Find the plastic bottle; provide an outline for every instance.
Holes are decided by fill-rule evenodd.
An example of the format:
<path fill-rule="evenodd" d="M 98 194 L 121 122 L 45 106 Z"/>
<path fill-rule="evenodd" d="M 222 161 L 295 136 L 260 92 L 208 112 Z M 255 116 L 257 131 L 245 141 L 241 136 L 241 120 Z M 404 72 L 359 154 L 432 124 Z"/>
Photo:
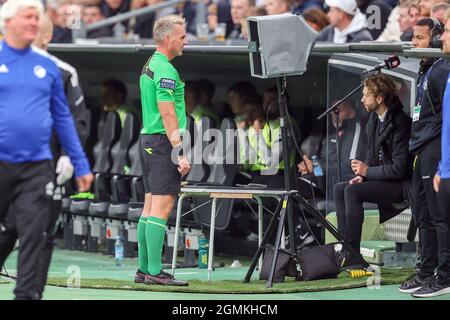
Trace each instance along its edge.
<path fill-rule="evenodd" d="M 115 256 L 116 266 L 120 267 L 123 266 L 124 254 L 124 245 L 122 239 L 120 235 L 119 234 L 116 238 L 115 245 Z"/>
<path fill-rule="evenodd" d="M 208 259 L 209 247 L 209 243 L 208 238 L 204 237 L 206 236 L 200 236 L 198 242 L 199 240 L 198 260 L 198 267 L 202 269 L 204 269 L 208 267 Z"/>
<path fill-rule="evenodd" d="M 314 155 L 312 156 L 313 166 L 313 172 L 316 177 L 318 177 L 323 176 L 323 171 L 318 160 L 316 155 Z"/>
<path fill-rule="evenodd" d="M 126 29 L 122 24 L 123 23 L 118 22 L 113 26 L 113 30 L 114 38 L 119 39 L 123 39 L 125 37 L 125 33 Z"/>

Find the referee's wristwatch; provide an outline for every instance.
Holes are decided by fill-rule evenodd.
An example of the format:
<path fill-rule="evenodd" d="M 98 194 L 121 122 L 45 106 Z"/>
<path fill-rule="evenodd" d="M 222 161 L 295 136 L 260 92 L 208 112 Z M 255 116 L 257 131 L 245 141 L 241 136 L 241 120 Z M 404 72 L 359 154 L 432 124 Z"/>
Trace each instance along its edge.
<path fill-rule="evenodd" d="M 178 160 L 179 159 L 181 158 L 184 157 L 184 152 L 182 143 L 179 143 L 179 144 L 173 147 L 173 148 L 175 152 L 178 156 Z"/>

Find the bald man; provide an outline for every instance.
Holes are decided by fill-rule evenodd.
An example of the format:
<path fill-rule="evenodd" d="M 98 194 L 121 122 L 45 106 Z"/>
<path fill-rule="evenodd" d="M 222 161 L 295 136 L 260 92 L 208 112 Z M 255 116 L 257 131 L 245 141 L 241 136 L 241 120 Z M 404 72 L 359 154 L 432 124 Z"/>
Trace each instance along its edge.
<path fill-rule="evenodd" d="M 54 159 L 58 159 L 57 161 L 56 168 L 58 191 L 54 193 L 50 209 L 49 220 L 47 231 L 47 236 L 40 259 L 39 285 L 38 292 L 41 299 L 47 279 L 47 274 L 51 259 L 53 247 L 55 226 L 61 207 L 61 186 L 67 183 L 72 177 L 74 169 L 70 160 L 54 137 L 51 144 Z M 89 111 L 86 109 L 83 92 L 79 84 L 78 75 L 76 69 L 70 65 L 47 53 L 44 53 L 50 57 L 60 69 L 63 82 L 65 94 L 72 114 L 81 143 L 84 145 L 88 137 L 90 129 L 89 116 Z M 47 51 L 49 43 L 51 42 L 53 33 L 53 24 L 47 16 L 43 15 L 39 20 L 39 28 L 33 44 L 37 48 L 43 51 Z M 66 185 L 65 190 L 71 187 Z"/>

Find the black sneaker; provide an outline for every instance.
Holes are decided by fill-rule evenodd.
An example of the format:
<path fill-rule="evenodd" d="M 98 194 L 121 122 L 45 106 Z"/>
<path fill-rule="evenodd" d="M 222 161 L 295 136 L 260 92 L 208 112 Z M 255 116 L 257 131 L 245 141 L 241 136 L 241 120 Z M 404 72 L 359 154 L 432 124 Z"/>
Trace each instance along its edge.
<path fill-rule="evenodd" d="M 445 282 L 441 280 L 436 276 L 434 276 L 424 285 L 416 291 L 411 294 L 414 297 L 419 298 L 423 298 L 434 297 L 446 294 L 450 294 L 450 281 L 445 281 Z"/>
<path fill-rule="evenodd" d="M 337 259 L 339 267 L 343 270 L 360 269 L 364 269 L 364 271 L 367 267 L 368 266 L 364 263 L 365 261 L 360 253 L 358 256 L 355 256 L 343 249 L 343 250 L 338 253 L 337 255 Z"/>
<path fill-rule="evenodd" d="M 139 270 L 137 270 L 137 272 L 135 274 L 134 282 L 137 283 L 144 283 L 145 281 L 145 276 L 147 275 Z"/>
<path fill-rule="evenodd" d="M 309 232 L 307 227 L 306 226 L 302 226 L 302 224 L 300 224 L 295 227 L 295 241 L 297 251 L 298 251 L 304 247 L 314 242 L 314 238 Z M 290 239 L 288 235 L 286 238 L 286 247 L 290 248 Z"/>
<path fill-rule="evenodd" d="M 151 275 L 145 275 L 145 284 L 151 285 L 154 284 L 159 285 L 180 286 L 188 286 L 188 282 L 182 280 L 178 280 L 174 278 L 174 276 L 166 272 L 162 271 L 158 274 L 153 276 Z"/>
<path fill-rule="evenodd" d="M 404 283 L 400 285 L 399 290 L 400 292 L 405 293 L 412 293 L 418 290 L 427 283 L 430 279 L 430 277 L 426 278 L 421 278 L 418 274 L 414 274 L 407 278 L 405 282 Z"/>

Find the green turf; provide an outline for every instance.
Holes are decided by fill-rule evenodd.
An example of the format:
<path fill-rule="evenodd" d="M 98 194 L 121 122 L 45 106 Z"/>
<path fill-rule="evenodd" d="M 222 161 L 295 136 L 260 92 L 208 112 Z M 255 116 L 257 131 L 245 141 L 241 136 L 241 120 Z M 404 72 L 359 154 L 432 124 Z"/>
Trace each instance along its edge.
<path fill-rule="evenodd" d="M 286 278 L 285 283 L 277 283 L 271 288 L 266 288 L 266 281 L 252 281 L 246 284 L 242 281 L 230 280 L 222 280 L 210 282 L 205 281 L 193 280 L 189 281 L 189 286 L 184 287 L 164 286 L 136 284 L 131 281 L 116 280 L 108 279 L 81 279 L 80 284 L 81 288 L 102 289 L 129 290 L 165 292 L 201 293 L 206 294 L 262 294 L 285 293 L 310 292 L 335 290 L 355 288 L 367 286 L 369 277 L 351 279 L 348 273 L 342 273 L 337 279 L 329 279 L 304 282 L 302 281 L 295 281 L 291 278 Z M 381 269 L 381 284 L 398 284 L 403 282 L 413 271 L 412 269 Z M 50 278 L 48 284 L 51 285 L 67 287 L 67 278 Z"/>
<path fill-rule="evenodd" d="M 298 282 L 288 281 L 283 284 L 275 284 L 273 289 L 265 290 L 265 282 L 258 281 L 258 271 L 254 272 L 251 283 L 246 285 L 242 283 L 250 262 L 250 258 L 234 257 L 219 257 L 215 258 L 215 264 L 224 263 L 225 267 L 217 267 L 212 276 L 213 283 L 207 283 L 207 269 L 189 268 L 177 269 L 176 278 L 190 281 L 189 292 L 164 292 L 171 288 L 139 285 L 135 285 L 132 281 L 137 267 L 137 259 L 125 259 L 125 264 L 122 268 L 115 265 L 113 257 L 95 253 L 90 253 L 56 249 L 54 253 L 49 274 L 50 282 L 54 285 L 48 285 L 45 290 L 44 299 L 49 300 L 69 300 L 73 299 L 106 300 L 183 300 L 187 299 L 202 300 L 311 300 L 410 300 L 414 299 L 408 294 L 403 294 L 398 291 L 398 285 L 388 284 L 401 282 L 411 271 L 406 269 L 381 269 L 381 276 L 383 285 L 376 287 L 366 287 L 367 278 L 353 279 L 343 273 L 340 278 L 333 280 L 325 280 L 310 282 Z M 79 268 L 81 279 L 81 288 L 70 288 L 64 287 L 73 267 Z M 15 282 L 7 280 L 8 284 L 2 284 L 0 288 L 0 299 L 13 299 Z M 17 251 L 14 251 L 7 260 L 5 264 L 8 271 L 11 275 L 16 275 Z M 229 267 L 233 259 L 238 259 L 245 267 L 233 269 Z M 450 295 L 445 295 L 432 300 L 450 300 Z M 262 294 L 249 294 L 244 292 L 254 291 L 259 289 Z M 98 279 L 106 279 L 106 285 L 115 287 L 117 289 L 106 289 L 104 281 Z M 96 285 L 103 285 L 103 289 L 99 289 Z M 0 282 L 4 282 L 6 278 L 0 278 Z M 341 285 L 338 291 L 336 285 Z"/>

